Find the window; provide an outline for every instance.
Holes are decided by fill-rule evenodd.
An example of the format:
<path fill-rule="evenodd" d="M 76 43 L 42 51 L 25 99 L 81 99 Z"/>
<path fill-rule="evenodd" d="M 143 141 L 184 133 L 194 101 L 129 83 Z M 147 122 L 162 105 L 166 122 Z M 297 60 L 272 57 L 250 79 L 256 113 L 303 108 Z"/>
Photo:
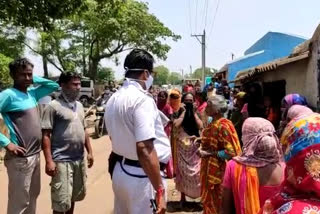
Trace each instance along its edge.
<path fill-rule="evenodd" d="M 91 81 L 81 81 L 81 87 L 90 88 L 91 86 Z"/>

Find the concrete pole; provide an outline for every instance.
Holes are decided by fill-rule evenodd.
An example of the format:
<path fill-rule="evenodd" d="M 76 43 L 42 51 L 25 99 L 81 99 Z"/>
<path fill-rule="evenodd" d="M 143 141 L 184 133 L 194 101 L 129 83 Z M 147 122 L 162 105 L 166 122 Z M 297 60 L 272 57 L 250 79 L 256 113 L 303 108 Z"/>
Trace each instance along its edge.
<path fill-rule="evenodd" d="M 206 33 L 204 29 L 203 34 L 199 35 L 191 35 L 192 37 L 196 37 L 196 38 L 200 43 L 202 47 L 202 85 L 204 88 L 205 84 L 205 77 L 206 61 L 206 49 L 205 51 L 206 45 Z M 199 37 L 201 37 L 201 41 L 200 42 Z"/>
<path fill-rule="evenodd" d="M 205 51 L 206 45 L 206 33 L 204 29 L 202 37 L 202 45 L 201 43 L 202 47 L 202 87 L 206 86 L 205 85 L 205 77 L 206 61 L 206 49 Z"/>

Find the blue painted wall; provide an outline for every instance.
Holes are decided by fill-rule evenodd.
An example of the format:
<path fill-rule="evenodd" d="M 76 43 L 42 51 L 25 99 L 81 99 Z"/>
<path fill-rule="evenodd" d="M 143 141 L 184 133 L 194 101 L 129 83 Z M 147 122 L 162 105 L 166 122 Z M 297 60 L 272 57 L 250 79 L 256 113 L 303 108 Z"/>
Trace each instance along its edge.
<path fill-rule="evenodd" d="M 228 81 L 234 80 L 238 72 L 249 68 L 257 66 L 276 59 L 284 57 L 289 56 L 293 49 L 298 45 L 305 41 L 306 39 L 296 36 L 281 33 L 273 32 L 269 32 L 260 39 L 253 45 L 245 51 L 245 56 L 237 59 L 229 63 L 228 64 Z"/>

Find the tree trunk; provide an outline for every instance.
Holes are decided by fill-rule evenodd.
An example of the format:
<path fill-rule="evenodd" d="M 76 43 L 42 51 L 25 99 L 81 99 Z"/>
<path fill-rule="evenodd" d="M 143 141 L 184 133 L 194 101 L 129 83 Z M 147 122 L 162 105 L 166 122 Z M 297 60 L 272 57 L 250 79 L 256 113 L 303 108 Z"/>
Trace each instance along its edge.
<path fill-rule="evenodd" d="M 89 76 L 91 80 L 95 81 L 96 79 L 98 67 L 99 61 L 99 60 L 94 58 L 92 59 L 91 60 L 89 71 Z"/>
<path fill-rule="evenodd" d="M 83 42 L 82 47 L 83 45 L 82 50 L 82 57 L 83 75 L 86 76 L 88 75 L 87 69 L 86 58 L 86 37 L 85 30 L 83 30 Z"/>
<path fill-rule="evenodd" d="M 45 54 L 44 56 L 42 56 L 43 63 L 44 77 L 48 78 L 49 77 L 48 68 L 48 62 Z"/>
<path fill-rule="evenodd" d="M 43 39 L 41 36 L 41 50 L 42 48 L 41 52 L 43 53 L 42 55 L 43 67 L 44 73 L 44 77 L 47 78 L 49 77 L 48 69 L 48 65 L 47 54 L 45 48 L 46 47 Z M 47 32 L 47 28 L 45 24 L 43 22 L 43 32 Z"/>

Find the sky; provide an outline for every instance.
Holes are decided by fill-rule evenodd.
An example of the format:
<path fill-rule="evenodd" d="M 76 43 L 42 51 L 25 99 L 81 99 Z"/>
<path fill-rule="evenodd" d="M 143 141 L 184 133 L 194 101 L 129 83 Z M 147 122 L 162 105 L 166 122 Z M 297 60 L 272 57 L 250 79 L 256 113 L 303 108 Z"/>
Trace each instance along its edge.
<path fill-rule="evenodd" d="M 167 67 L 173 72 L 181 72 L 182 68 L 185 74 L 190 73 L 190 65 L 194 69 L 201 67 L 201 44 L 190 34 L 201 34 L 205 28 L 207 34 L 206 41 L 206 66 L 218 69 L 231 60 L 232 52 L 236 58 L 241 57 L 247 49 L 269 31 L 287 33 L 301 36 L 308 39 L 311 38 L 316 28 L 320 23 L 320 0 L 310 0 L 306 1 L 298 0 L 143 0 L 149 4 L 149 11 L 174 32 L 182 37 L 178 42 L 168 41 L 171 48 L 165 61 L 156 60 L 156 65 L 163 65 Z M 122 66 L 124 58 L 127 53 L 120 54 L 120 64 L 118 67 L 111 61 L 104 60 L 102 64 L 114 68 L 116 79 L 121 79 L 124 74 Z M 28 54 L 28 57 L 32 59 L 35 63 L 36 73 L 42 74 L 42 65 L 40 57 Z M 51 66 L 51 72 L 57 73 Z"/>

